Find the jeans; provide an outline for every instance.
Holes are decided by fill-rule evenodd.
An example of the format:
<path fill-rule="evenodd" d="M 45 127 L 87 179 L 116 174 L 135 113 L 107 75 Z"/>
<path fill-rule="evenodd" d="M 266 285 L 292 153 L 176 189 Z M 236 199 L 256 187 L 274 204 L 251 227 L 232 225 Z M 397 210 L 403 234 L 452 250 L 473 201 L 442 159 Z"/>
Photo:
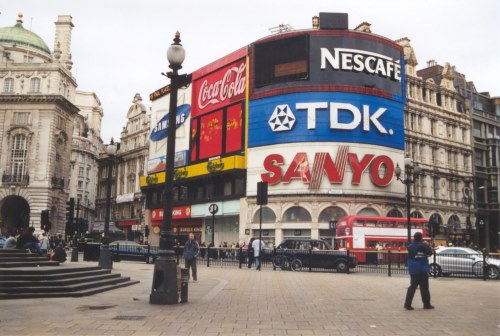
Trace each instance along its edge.
<path fill-rule="evenodd" d="M 28 242 L 23 245 L 23 248 L 29 249 L 36 252 L 40 255 L 42 254 L 41 250 L 38 244 L 39 243 L 33 242 Z"/>
<path fill-rule="evenodd" d="M 255 256 L 255 259 L 256 269 L 260 269 L 261 263 L 260 256 Z"/>
<path fill-rule="evenodd" d="M 185 260 L 185 268 L 188 269 L 188 280 L 189 278 L 189 271 L 190 267 L 192 271 L 193 280 L 197 281 L 197 261 L 195 257 L 194 259 L 190 260 Z"/>

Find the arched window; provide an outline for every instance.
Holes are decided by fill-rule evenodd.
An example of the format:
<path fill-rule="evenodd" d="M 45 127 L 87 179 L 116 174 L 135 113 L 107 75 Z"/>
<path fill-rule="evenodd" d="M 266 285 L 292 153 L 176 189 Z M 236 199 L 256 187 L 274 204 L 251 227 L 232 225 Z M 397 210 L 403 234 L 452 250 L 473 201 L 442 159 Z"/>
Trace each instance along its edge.
<path fill-rule="evenodd" d="M 415 211 L 411 213 L 410 217 L 413 218 L 424 218 L 423 214 L 422 213 L 418 211 Z"/>
<path fill-rule="evenodd" d="M 273 210 L 267 207 L 262 207 L 262 222 L 265 223 L 275 223 L 276 221 L 276 216 Z M 259 223 L 260 221 L 260 208 L 254 215 L 252 223 Z"/>
<path fill-rule="evenodd" d="M 448 223 L 448 228 L 451 230 L 455 231 L 458 229 L 460 229 L 460 220 L 458 216 L 457 215 L 453 215 L 449 218 Z"/>
<path fill-rule="evenodd" d="M 310 213 L 304 208 L 299 206 L 294 206 L 286 210 L 283 216 L 283 222 L 311 222 L 312 220 Z"/>
<path fill-rule="evenodd" d="M 318 218 L 318 222 L 323 223 L 327 223 L 332 220 L 337 220 L 342 217 L 347 216 L 347 214 L 342 208 L 334 206 L 330 206 L 330 207 L 325 208 L 320 214 Z"/>
<path fill-rule="evenodd" d="M 13 137 L 11 152 L 11 169 L 12 181 L 18 183 L 23 182 L 26 174 L 27 166 L 26 168 L 27 160 L 27 137 L 23 134 L 18 134 Z"/>
<path fill-rule="evenodd" d="M 14 79 L 12 78 L 6 78 L 4 81 L 4 85 L 3 92 L 9 93 L 14 91 Z"/>
<path fill-rule="evenodd" d="M 360 216 L 379 216 L 379 214 L 375 209 L 368 207 L 366 207 L 359 211 L 357 215 Z"/>
<path fill-rule="evenodd" d="M 40 92 L 41 81 L 40 78 L 32 78 L 31 81 L 31 92 Z"/>
<path fill-rule="evenodd" d="M 386 217 L 404 217 L 402 213 L 402 212 L 395 208 L 392 209 L 388 212 Z"/>

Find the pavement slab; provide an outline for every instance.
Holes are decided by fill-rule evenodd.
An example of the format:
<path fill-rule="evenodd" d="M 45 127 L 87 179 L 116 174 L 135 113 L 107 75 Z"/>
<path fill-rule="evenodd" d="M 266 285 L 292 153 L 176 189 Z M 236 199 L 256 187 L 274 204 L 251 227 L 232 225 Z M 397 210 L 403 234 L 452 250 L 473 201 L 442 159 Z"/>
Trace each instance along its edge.
<path fill-rule="evenodd" d="M 24 335 L 127 335 L 140 336 L 189 335 L 364 335 L 404 336 L 433 335 L 475 335 L 500 336 L 500 281 L 484 281 L 476 279 L 446 278 L 430 279 L 430 287 L 434 310 L 423 310 L 418 291 L 413 302 L 414 311 L 406 311 L 402 306 L 409 280 L 407 276 L 385 276 L 380 274 L 320 272 L 315 273 L 248 269 L 244 268 L 198 266 L 198 282 L 189 282 L 189 302 L 170 306 L 148 304 L 154 266 L 135 262 L 121 261 L 113 264 L 113 271 L 141 282 L 135 285 L 81 298 L 57 298 L 0 300 L 0 334 L 5 336 Z M 98 262 L 63 263 L 60 267 L 80 265 L 93 266 Z"/>

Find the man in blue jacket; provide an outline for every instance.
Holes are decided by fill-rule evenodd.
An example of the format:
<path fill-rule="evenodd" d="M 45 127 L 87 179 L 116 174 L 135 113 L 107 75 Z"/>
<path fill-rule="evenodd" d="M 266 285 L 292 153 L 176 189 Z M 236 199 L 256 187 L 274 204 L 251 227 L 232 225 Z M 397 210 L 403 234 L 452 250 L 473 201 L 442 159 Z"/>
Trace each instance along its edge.
<path fill-rule="evenodd" d="M 408 247 L 408 270 L 411 277 L 411 282 L 408 288 L 404 305 L 404 309 L 411 310 L 415 309 L 411 305 L 417 287 L 420 287 L 421 296 L 423 303 L 425 309 L 435 309 L 431 304 L 431 300 L 429 288 L 429 280 L 428 276 L 429 268 L 428 257 L 432 255 L 432 250 L 426 242 L 422 242 L 422 233 L 418 232 L 414 234 L 414 240 Z"/>
<path fill-rule="evenodd" d="M 185 243 L 184 247 L 184 251 L 183 255 L 185 260 L 185 265 L 189 273 L 189 268 L 191 268 L 194 283 L 197 281 L 197 258 L 200 251 L 198 243 L 194 238 L 194 234 L 190 232 L 189 236 L 189 240 Z"/>

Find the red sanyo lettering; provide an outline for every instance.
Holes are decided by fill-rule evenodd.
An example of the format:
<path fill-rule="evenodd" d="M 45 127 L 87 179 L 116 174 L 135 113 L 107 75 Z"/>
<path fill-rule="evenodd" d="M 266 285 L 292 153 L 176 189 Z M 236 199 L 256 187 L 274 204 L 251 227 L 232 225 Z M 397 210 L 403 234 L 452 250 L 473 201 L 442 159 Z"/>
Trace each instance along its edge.
<path fill-rule="evenodd" d="M 262 180 L 272 185 L 280 183 L 289 183 L 293 180 L 298 179 L 307 184 L 315 185 L 315 189 L 319 189 L 320 181 L 325 174 L 330 184 L 340 184 L 344 182 L 344 174 L 347 161 L 351 167 L 352 173 L 351 184 L 356 185 L 360 184 L 364 172 L 370 165 L 369 172 L 370 178 L 373 184 L 380 187 L 385 187 L 391 182 L 394 172 L 394 166 L 393 161 L 386 155 L 377 156 L 370 154 L 365 155 L 359 159 L 357 154 L 351 153 L 344 155 L 337 156 L 337 160 L 333 161 L 331 157 L 328 153 L 316 153 L 311 170 L 308 162 L 307 153 L 301 152 L 296 154 L 286 171 L 283 171 L 282 167 L 285 161 L 282 155 L 278 154 L 272 154 L 266 157 L 262 165 L 267 172 L 260 175 Z"/>
<path fill-rule="evenodd" d="M 228 69 L 222 78 L 214 83 L 209 83 L 207 79 L 202 83 L 198 97 L 198 108 L 203 109 L 209 105 L 217 104 L 233 97 L 236 97 L 244 93 L 246 86 L 246 79 L 245 74 L 246 64 L 244 62 L 238 66 L 234 66 Z"/>

